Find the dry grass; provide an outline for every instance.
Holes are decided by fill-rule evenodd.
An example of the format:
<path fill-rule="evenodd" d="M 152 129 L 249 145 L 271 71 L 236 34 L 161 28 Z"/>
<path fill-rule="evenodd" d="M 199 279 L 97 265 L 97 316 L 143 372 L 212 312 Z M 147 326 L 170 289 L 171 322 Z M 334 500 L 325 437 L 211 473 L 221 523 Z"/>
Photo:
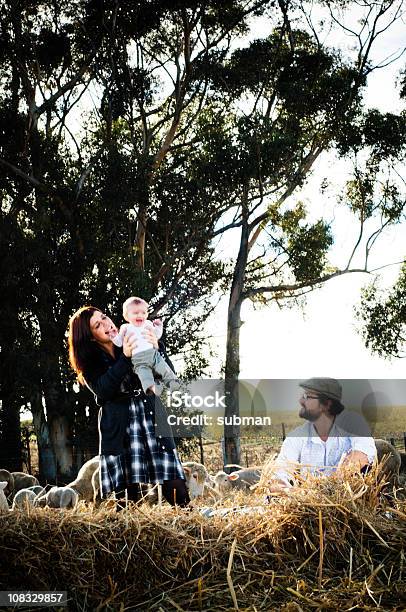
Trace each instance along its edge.
<path fill-rule="evenodd" d="M 281 443 L 277 441 L 273 444 L 269 442 L 259 443 L 251 442 L 246 442 L 241 444 L 241 466 L 248 466 L 261 465 L 266 461 L 272 458 L 278 451 Z M 223 458 L 222 454 L 221 443 L 217 442 L 207 443 L 203 445 L 204 453 L 204 464 L 210 473 L 214 474 L 218 471 L 223 469 Z M 197 449 L 194 453 L 189 453 L 187 457 L 181 457 L 182 461 L 195 461 L 200 462 L 200 453 Z"/>
<path fill-rule="evenodd" d="M 406 593 L 405 577 L 406 503 L 395 498 L 388 509 L 380 497 L 375 472 L 364 477 L 350 476 L 345 482 L 330 478 L 310 478 L 289 496 L 276 498 L 268 505 L 264 505 L 261 491 L 249 498 L 241 493 L 222 505 L 231 510 L 227 516 L 205 519 L 197 508 L 189 511 L 167 507 L 149 509 L 144 505 L 117 513 L 104 507 L 94 511 L 81 504 L 77 510 L 63 512 L 47 509 L 34 509 L 29 514 L 14 513 L 1 517 L 0 542 L 0 589 L 67 589 L 71 610 L 216 610 L 280 610 L 289 611 L 312 610 L 404 610 Z M 253 506 L 250 514 L 232 512 L 241 504 Z"/>

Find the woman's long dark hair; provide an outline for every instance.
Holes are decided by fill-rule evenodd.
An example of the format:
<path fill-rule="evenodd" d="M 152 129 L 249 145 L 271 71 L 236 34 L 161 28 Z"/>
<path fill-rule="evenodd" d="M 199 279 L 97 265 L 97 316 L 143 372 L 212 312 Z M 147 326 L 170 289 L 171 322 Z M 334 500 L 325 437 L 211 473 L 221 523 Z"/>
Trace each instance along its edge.
<path fill-rule="evenodd" d="M 90 327 L 90 320 L 94 312 L 102 312 L 98 308 L 91 306 L 83 306 L 72 315 L 69 321 L 68 343 L 69 351 L 69 358 L 70 364 L 77 375 L 78 380 L 82 385 L 85 384 L 84 377 L 84 373 L 89 367 L 96 356 L 95 345 Z"/>

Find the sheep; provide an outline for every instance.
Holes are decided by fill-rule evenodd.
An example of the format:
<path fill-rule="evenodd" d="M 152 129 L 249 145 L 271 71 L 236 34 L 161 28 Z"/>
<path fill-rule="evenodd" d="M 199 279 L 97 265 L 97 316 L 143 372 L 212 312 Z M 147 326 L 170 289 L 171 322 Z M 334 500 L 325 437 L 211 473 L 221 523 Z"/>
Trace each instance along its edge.
<path fill-rule="evenodd" d="M 188 489 L 190 498 L 191 500 L 197 497 L 202 496 L 204 492 L 205 486 L 207 486 L 208 474 L 207 470 L 204 465 L 194 462 L 186 462 L 182 464 L 185 475 L 186 481 L 186 485 Z"/>
<path fill-rule="evenodd" d="M 11 494 L 13 486 L 13 479 L 10 472 L 8 470 L 4 469 L 0 469 L 0 481 L 6 482 L 6 485 L 3 490 L 5 496 L 7 497 Z"/>
<path fill-rule="evenodd" d="M 5 494 L 8 497 L 12 500 L 17 492 L 23 488 L 27 488 L 31 486 L 39 485 L 37 478 L 29 474 L 22 472 L 9 472 L 8 470 L 2 469 L 0 472 L 0 480 L 6 481 L 7 483 Z"/>
<path fill-rule="evenodd" d="M 13 484 L 12 497 L 20 490 L 24 488 L 27 488 L 31 486 L 38 486 L 39 482 L 37 478 L 29 474 L 22 472 L 12 472 L 11 475 L 13 478 Z"/>
<path fill-rule="evenodd" d="M 100 487 L 99 482 L 99 478 L 93 478 L 94 474 L 100 465 L 99 457 L 95 456 L 84 464 L 81 467 L 75 480 L 69 483 L 67 486 L 73 489 L 78 495 L 80 500 L 83 500 L 87 502 L 93 502 L 95 499 Z M 95 488 L 97 484 L 97 489 Z"/>
<path fill-rule="evenodd" d="M 401 464 L 401 457 L 399 452 L 388 441 L 381 439 L 376 439 L 375 444 L 377 451 L 377 459 L 379 464 L 385 456 L 385 461 L 381 472 L 384 478 L 388 480 L 393 486 L 397 486 L 399 483 L 399 475 Z"/>
<path fill-rule="evenodd" d="M 27 487 L 27 490 L 33 491 L 34 492 L 36 496 L 40 496 L 45 490 L 45 488 L 40 485 L 33 485 L 35 486 Z"/>
<path fill-rule="evenodd" d="M 26 489 L 22 489 L 17 492 L 14 497 L 12 506 L 12 510 L 21 509 L 25 509 L 30 506 L 33 507 L 34 505 L 34 501 L 37 497 L 36 492 L 27 488 Z M 41 489 L 43 487 L 38 487 Z"/>
<path fill-rule="evenodd" d="M 8 513 L 9 512 L 9 508 L 7 500 L 4 491 L 6 489 L 8 482 L 6 481 L 0 481 L 0 514 Z"/>
<path fill-rule="evenodd" d="M 217 493 L 211 488 L 208 473 L 204 465 L 196 462 L 186 462 L 182 464 L 185 475 L 185 482 L 191 500 L 203 496 L 206 491 L 214 497 L 218 497 Z M 158 488 L 156 485 L 152 487 L 150 486 L 144 494 L 144 500 L 151 505 L 158 502 Z"/>
<path fill-rule="evenodd" d="M 252 485 L 256 484 L 259 482 L 261 475 L 261 470 L 258 468 L 245 468 L 236 471 L 230 474 L 227 474 L 223 471 L 219 471 L 213 479 L 214 488 L 221 496 L 225 496 L 235 489 L 249 491 Z"/>
<path fill-rule="evenodd" d="M 28 506 L 36 506 L 36 499 L 42 496 L 45 491 L 44 487 L 37 485 L 18 490 L 13 499 L 12 509 L 23 508 Z"/>
<path fill-rule="evenodd" d="M 184 462 L 182 465 L 185 475 L 185 481 L 189 494 L 191 500 L 192 500 L 198 497 L 203 497 L 210 496 L 211 498 L 218 499 L 219 497 L 218 493 L 213 489 L 210 475 L 208 473 L 204 465 L 196 462 Z"/>
<path fill-rule="evenodd" d="M 68 486 L 64 487 L 53 486 L 47 493 L 36 498 L 35 504 L 41 507 L 46 506 L 53 508 L 63 508 L 61 509 L 72 507 L 73 509 L 77 505 L 79 498 L 78 493 L 72 488 Z"/>

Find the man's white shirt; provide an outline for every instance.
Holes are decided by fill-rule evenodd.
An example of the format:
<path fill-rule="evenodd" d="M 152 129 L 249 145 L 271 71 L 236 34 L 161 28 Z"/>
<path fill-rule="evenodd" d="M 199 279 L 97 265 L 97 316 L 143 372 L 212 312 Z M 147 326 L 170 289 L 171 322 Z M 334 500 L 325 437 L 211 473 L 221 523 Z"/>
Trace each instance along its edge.
<path fill-rule="evenodd" d="M 289 485 L 298 471 L 303 476 L 310 474 L 321 474 L 328 475 L 334 472 L 344 457 L 352 451 L 360 451 L 367 455 L 369 463 L 373 462 L 376 456 L 376 448 L 372 436 L 355 436 L 349 433 L 334 423 L 326 442 L 321 439 L 312 422 L 306 422 L 289 433 L 283 443 L 279 454 L 273 465 L 273 476 Z"/>

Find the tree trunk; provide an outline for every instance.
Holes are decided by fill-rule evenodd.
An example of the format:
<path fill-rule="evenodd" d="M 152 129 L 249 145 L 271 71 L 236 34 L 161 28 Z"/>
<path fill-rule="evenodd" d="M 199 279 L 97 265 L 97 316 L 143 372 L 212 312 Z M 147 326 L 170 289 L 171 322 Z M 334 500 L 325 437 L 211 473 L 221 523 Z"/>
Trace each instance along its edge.
<path fill-rule="evenodd" d="M 241 320 L 240 318 L 241 302 L 238 302 L 235 306 L 229 307 L 227 333 L 226 361 L 225 376 L 225 388 L 226 400 L 224 433 L 225 455 L 225 464 L 240 464 L 240 426 L 235 422 L 235 418 L 239 416 L 239 388 L 238 384 L 239 370 L 239 340 Z"/>
<path fill-rule="evenodd" d="M 144 270 L 145 262 L 145 243 L 147 220 L 147 206 L 144 204 L 140 204 L 138 211 L 138 217 L 136 235 L 135 241 L 136 247 L 136 265 L 139 270 Z"/>
<path fill-rule="evenodd" d="M 40 326 L 41 339 L 39 356 L 42 382 L 42 394 L 45 400 L 46 414 L 49 436 L 55 459 L 57 476 L 68 482 L 74 470 L 72 435 L 72 422 L 74 411 L 62 381 L 62 375 L 59 360 L 61 354 L 59 332 L 51 317 L 53 305 L 46 298 L 40 301 L 38 315 Z"/>
<path fill-rule="evenodd" d="M 33 425 L 37 440 L 38 455 L 39 463 L 39 477 L 41 482 L 46 483 L 55 483 L 57 474 L 55 454 L 52 446 L 48 424 L 45 418 L 45 414 L 41 394 L 37 393 L 31 401 L 31 410 L 33 418 Z"/>
<path fill-rule="evenodd" d="M 62 414 L 53 414 L 49 420 L 49 427 L 50 435 L 56 459 L 57 474 L 61 477 L 62 481 L 68 482 L 72 479 L 72 475 L 75 473 L 75 469 L 73 457 L 73 448 L 71 438 L 72 429 L 68 417 Z"/>
<path fill-rule="evenodd" d="M 240 317 L 248 253 L 249 232 L 246 201 L 248 191 L 244 189 L 243 216 L 243 223 L 241 233 L 240 245 L 232 282 L 228 310 L 225 379 L 226 402 L 224 434 L 225 454 L 226 463 L 235 464 L 240 464 L 240 427 L 236 422 L 236 417 L 239 417 L 239 392 L 238 383 L 240 368 L 240 348 L 239 344 L 241 321 Z"/>
<path fill-rule="evenodd" d="M 137 184 L 136 196 L 138 204 L 137 219 L 137 223 L 135 241 L 136 253 L 135 251 L 136 265 L 139 271 L 144 271 L 145 261 L 145 254 L 146 232 L 148 220 L 150 197 L 150 185 L 154 178 L 151 169 L 150 164 L 147 158 L 148 152 L 146 151 L 143 158 L 140 161 L 137 177 Z"/>
<path fill-rule="evenodd" d="M 12 398 L 3 397 L 1 402 L 0 421 L 0 465 L 2 469 L 6 469 L 10 471 L 22 471 L 22 459 L 21 448 L 22 450 L 20 419 L 19 407 Z"/>
<path fill-rule="evenodd" d="M 56 464 L 57 476 L 63 481 L 69 481 L 74 470 L 73 445 L 72 442 L 72 422 L 68 412 L 68 408 L 64 391 L 61 388 L 60 379 L 51 384 L 47 381 L 43 389 L 45 400 L 49 435 L 54 453 Z M 48 371 L 50 369 L 48 364 Z"/>
<path fill-rule="evenodd" d="M 1 315 L 3 321 L 7 321 L 1 337 L 0 366 L 0 467 L 12 471 L 22 471 L 22 448 L 20 418 L 20 407 L 24 401 L 22 397 L 22 391 L 16 379 L 17 370 L 19 363 L 16 359 L 16 337 L 18 326 L 15 306 L 10 308 L 12 301 L 16 296 L 10 291 L 11 295 L 6 294 L 6 299 L 12 299 L 9 303 L 3 298 Z"/>

